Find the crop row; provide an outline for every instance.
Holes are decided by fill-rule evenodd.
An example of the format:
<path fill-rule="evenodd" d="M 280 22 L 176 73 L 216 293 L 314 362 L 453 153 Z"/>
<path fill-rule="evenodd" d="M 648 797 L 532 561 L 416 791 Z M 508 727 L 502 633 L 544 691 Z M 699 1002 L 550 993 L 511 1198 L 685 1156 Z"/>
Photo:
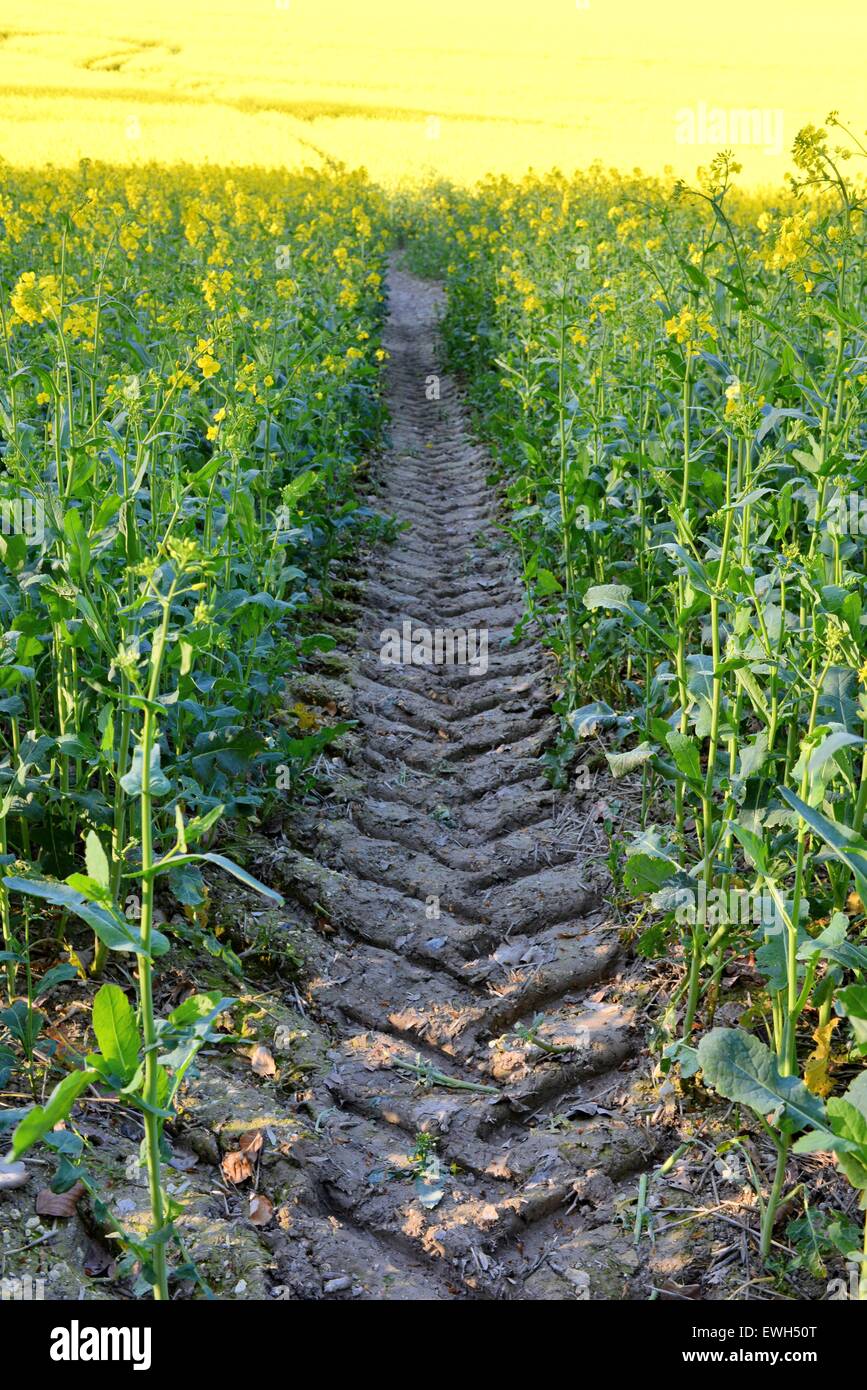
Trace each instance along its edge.
<path fill-rule="evenodd" d="M 795 140 L 793 185 L 770 199 L 741 195 L 732 158 L 721 154 L 692 185 L 605 173 L 486 181 L 472 195 L 445 187 L 406 214 L 412 253 L 438 258 L 450 286 L 445 338 L 503 463 L 509 527 L 522 556 L 529 622 L 538 624 L 560 664 L 562 735 L 548 762 L 552 778 L 565 782 L 601 737 L 612 775 L 638 778 L 641 805 L 616 867 L 622 891 L 643 903 L 640 951 L 682 962 L 681 981 L 659 1026 L 662 1067 L 703 1081 L 751 1110 L 777 1155 L 768 1195 L 762 1201 L 762 1251 L 767 1257 L 790 1152 L 829 1151 L 867 1204 L 867 825 L 867 639 L 865 613 L 867 434 L 864 147 L 831 116 L 826 129 L 807 128 Z M 762 980 L 757 995 L 723 994 L 744 970 Z M 733 997 L 741 1025 L 713 1028 L 715 1010 Z"/>

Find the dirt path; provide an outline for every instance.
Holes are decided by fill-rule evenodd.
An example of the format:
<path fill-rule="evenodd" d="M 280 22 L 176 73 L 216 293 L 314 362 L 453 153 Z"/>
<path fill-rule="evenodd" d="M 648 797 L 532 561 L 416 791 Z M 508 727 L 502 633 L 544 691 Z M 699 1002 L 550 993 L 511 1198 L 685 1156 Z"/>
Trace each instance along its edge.
<path fill-rule="evenodd" d="M 294 890 L 335 928 L 333 956 L 310 993 L 341 1042 L 332 1052 L 333 1069 L 317 1092 L 322 1134 L 295 1157 L 312 1171 L 319 1210 L 306 1218 L 307 1254 L 330 1296 L 397 1299 L 623 1297 L 636 1260 L 616 1205 L 653 1149 L 652 1132 L 621 1108 L 637 1049 L 632 1020 L 617 996 L 618 936 L 577 846 L 583 816 L 549 789 L 536 759 L 552 733 L 544 654 L 531 640 L 508 645 L 521 611 L 520 587 L 486 479 L 486 453 L 472 442 L 458 392 L 436 364 L 436 290 L 394 269 L 387 339 L 391 446 L 380 468 L 380 507 L 411 525 L 395 543 L 378 551 L 362 596 L 351 699 L 358 726 L 357 793 L 318 823 L 310 854 L 293 866 Z M 474 675 L 466 666 L 382 664 L 381 633 L 406 619 L 435 628 L 488 629 L 488 670 Z M 519 1036 L 542 1013 L 537 1046 Z"/>

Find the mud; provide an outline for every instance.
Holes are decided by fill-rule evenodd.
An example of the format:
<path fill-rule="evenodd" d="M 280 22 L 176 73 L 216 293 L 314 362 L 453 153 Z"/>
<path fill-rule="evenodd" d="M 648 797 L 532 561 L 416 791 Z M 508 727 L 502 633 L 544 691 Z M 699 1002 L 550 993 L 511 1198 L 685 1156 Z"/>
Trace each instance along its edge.
<path fill-rule="evenodd" d="M 330 950 L 322 973 L 308 984 L 313 1011 L 335 1034 L 331 1072 L 314 1086 L 322 1132 L 294 1147 L 290 1160 L 310 1179 L 275 1250 L 283 1284 L 303 1295 L 373 1299 L 565 1299 L 626 1297 L 637 1264 L 618 1201 L 654 1152 L 654 1135 L 621 1101 L 638 1051 L 633 1016 L 619 998 L 620 947 L 597 868 L 584 861 L 574 811 L 542 778 L 538 758 L 553 732 L 546 656 L 534 640 L 511 641 L 523 605 L 514 561 L 500 528 L 485 450 L 472 441 L 460 393 L 436 363 L 437 290 L 395 268 L 391 276 L 387 387 L 392 441 L 379 469 L 378 507 L 410 525 L 373 557 L 366 584 L 345 586 L 357 633 L 355 660 L 333 665 L 321 688 L 357 721 L 347 788 L 309 830 L 307 851 L 280 861 L 284 886 L 327 925 Z M 488 631 L 487 669 L 474 674 L 468 665 L 382 663 L 382 634 L 408 621 L 428 627 Z M 438 376 L 440 399 L 428 400 L 425 386 Z"/>

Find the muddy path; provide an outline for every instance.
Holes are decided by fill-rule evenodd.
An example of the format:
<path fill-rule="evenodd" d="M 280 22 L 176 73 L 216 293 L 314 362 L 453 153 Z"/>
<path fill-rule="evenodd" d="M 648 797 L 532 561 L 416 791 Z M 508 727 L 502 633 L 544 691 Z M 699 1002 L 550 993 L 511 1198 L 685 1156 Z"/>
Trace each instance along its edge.
<path fill-rule="evenodd" d="M 622 1208 L 654 1149 L 654 1133 L 634 1105 L 640 1044 L 622 980 L 619 935 L 605 908 L 603 876 L 582 848 L 587 818 L 580 804 L 551 792 L 537 760 L 553 731 L 546 659 L 534 641 L 509 642 L 523 608 L 514 560 L 500 528 L 484 450 L 473 442 L 458 390 L 437 365 L 437 290 L 396 268 L 391 274 L 387 382 L 392 442 L 378 469 L 378 506 L 410 525 L 394 543 L 377 550 L 356 600 L 357 651 L 341 686 L 357 724 L 350 791 L 319 816 L 285 879 L 290 890 L 329 925 L 328 952 L 308 990 L 315 1014 L 332 1029 L 331 1069 L 314 1087 L 318 1132 L 292 1155 L 309 1176 L 308 1198 L 283 1251 L 283 1277 L 301 1292 L 308 1275 L 327 1296 L 396 1299 L 627 1298 L 637 1262 Z M 487 630 L 487 669 L 474 673 L 468 665 L 388 665 L 381 660 L 382 634 L 408 620 L 428 628 Z"/>

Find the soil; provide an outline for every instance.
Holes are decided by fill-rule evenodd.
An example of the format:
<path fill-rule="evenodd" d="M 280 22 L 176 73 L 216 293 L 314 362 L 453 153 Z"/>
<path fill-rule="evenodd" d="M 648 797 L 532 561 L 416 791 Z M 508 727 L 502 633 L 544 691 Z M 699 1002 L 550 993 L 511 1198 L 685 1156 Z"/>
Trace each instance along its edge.
<path fill-rule="evenodd" d="M 332 1070 L 315 1089 L 327 1131 L 294 1150 L 294 1160 L 313 1172 L 320 1211 L 309 1216 L 308 1266 L 348 1279 L 347 1295 L 392 1299 L 624 1297 L 638 1262 L 618 1205 L 634 1200 L 638 1173 L 652 1158 L 660 1133 L 624 1107 L 639 1050 L 633 1011 L 624 999 L 619 929 L 606 907 L 597 837 L 581 838 L 594 814 L 550 790 L 538 760 L 554 731 L 548 663 L 534 640 L 511 641 L 523 603 L 513 559 L 497 521 L 497 497 L 486 481 L 491 461 L 472 439 L 460 394 L 436 364 L 437 289 L 395 268 L 391 275 L 387 386 L 392 441 L 379 469 L 377 506 L 407 524 L 396 542 L 378 550 L 352 612 L 357 628 L 357 651 L 334 695 L 357 721 L 351 785 L 309 829 L 309 854 L 281 864 L 284 884 L 335 931 L 322 973 L 307 986 L 315 1014 L 335 1031 Z M 382 661 L 383 634 L 408 622 L 432 629 L 488 630 L 486 671 L 443 663 L 389 665 Z M 286 1282 L 304 1283 L 304 1271 L 285 1269 Z"/>

